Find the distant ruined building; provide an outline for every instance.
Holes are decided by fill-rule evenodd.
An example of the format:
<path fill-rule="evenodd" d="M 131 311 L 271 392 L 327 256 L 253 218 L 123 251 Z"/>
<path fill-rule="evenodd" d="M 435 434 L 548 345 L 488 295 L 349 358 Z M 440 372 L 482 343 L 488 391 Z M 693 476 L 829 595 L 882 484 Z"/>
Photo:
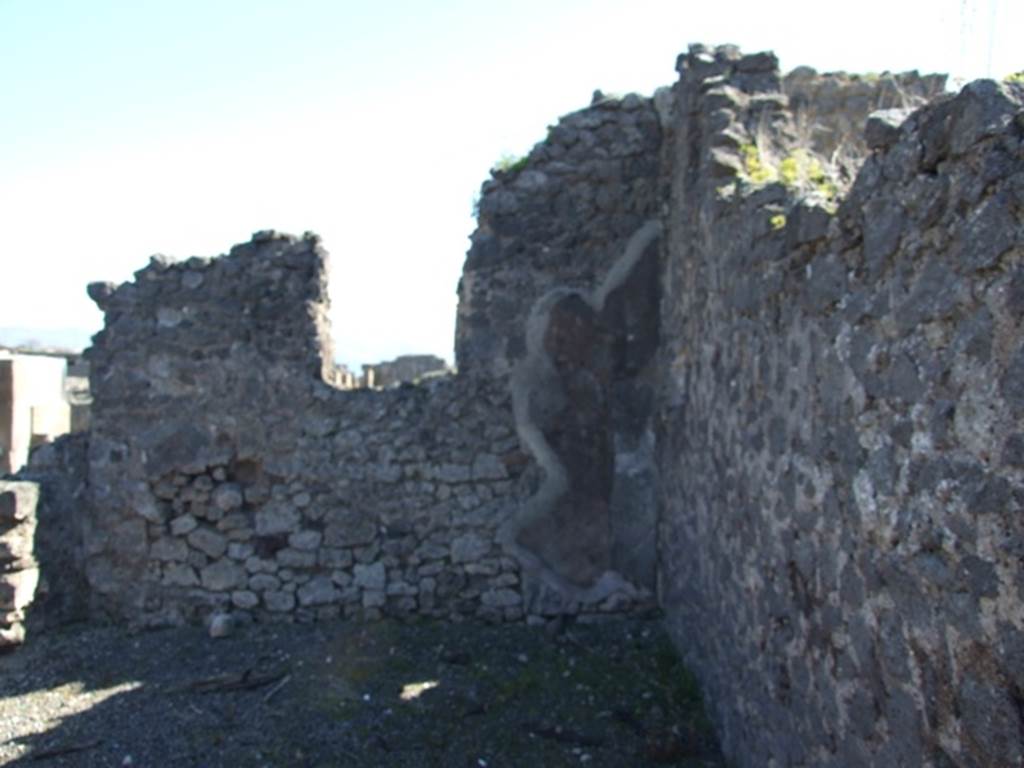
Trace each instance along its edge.
<path fill-rule="evenodd" d="M 363 373 L 359 376 L 343 365 L 337 365 L 324 377 L 327 382 L 341 389 L 370 388 L 384 388 L 419 383 L 423 378 L 447 375 L 454 372 L 443 358 L 429 354 L 401 355 L 394 360 L 362 365 Z"/>
<path fill-rule="evenodd" d="M 725 752 L 739 766 L 1018 766 L 1024 755 L 1024 88 L 983 80 L 946 95 L 942 77 L 821 75 L 802 68 L 782 78 L 773 54 L 694 46 L 678 60 L 679 82 L 649 98 L 596 96 L 590 107 L 562 118 L 526 159 L 486 182 L 460 286 L 456 339 L 458 373 L 396 388 L 339 389 L 330 346 L 324 252 L 317 238 L 261 233 L 216 259 L 154 260 L 125 285 L 93 284 L 88 290 L 107 317 L 88 354 L 94 400 L 90 430 L 37 449 L 27 470 L 0 485 L 0 637 L 17 642 L 22 627 L 82 615 L 147 626 L 199 621 L 217 611 L 245 620 L 410 617 L 541 622 L 566 615 L 583 622 L 658 607 L 704 691 Z"/>
<path fill-rule="evenodd" d="M 66 433 L 82 431 L 88 427 L 88 374 L 74 354 L 21 349 L 13 350 L 0 348 L 0 474 L 17 472 L 27 461 L 31 449 Z"/>

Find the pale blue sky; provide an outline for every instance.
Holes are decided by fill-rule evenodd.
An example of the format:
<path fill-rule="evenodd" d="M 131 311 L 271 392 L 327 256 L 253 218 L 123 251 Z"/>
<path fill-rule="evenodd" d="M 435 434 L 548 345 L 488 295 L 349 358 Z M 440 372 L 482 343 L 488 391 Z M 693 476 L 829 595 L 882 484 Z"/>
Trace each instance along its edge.
<path fill-rule="evenodd" d="M 492 164 L 505 153 L 523 154 L 560 115 L 587 105 L 593 90 L 648 93 L 675 80 L 674 57 L 691 42 L 735 42 L 748 51 L 773 48 L 786 68 L 948 71 L 967 77 L 999 76 L 1024 67 L 1011 33 L 1024 28 L 1024 3 L 1007 0 L 935 0 L 931 2 L 668 2 L 664 0 L 562 0 L 387 2 L 219 0 L 160 2 L 141 0 L 0 0 L 0 212 L 4 235 L 0 259 L 0 327 L 75 327 L 93 333 L 102 321 L 83 290 L 90 279 L 126 280 L 155 251 L 182 258 L 220 253 L 258 229 L 319 232 L 332 256 L 332 313 L 338 357 L 350 363 L 369 362 L 407 352 L 431 352 L 451 358 L 456 285 L 470 234 L 472 199 Z"/>

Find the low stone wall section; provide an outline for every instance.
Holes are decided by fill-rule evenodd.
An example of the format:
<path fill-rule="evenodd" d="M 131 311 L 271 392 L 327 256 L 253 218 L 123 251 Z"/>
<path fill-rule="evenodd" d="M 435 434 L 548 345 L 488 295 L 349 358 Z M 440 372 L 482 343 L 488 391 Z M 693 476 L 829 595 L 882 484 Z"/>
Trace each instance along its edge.
<path fill-rule="evenodd" d="M 267 619 L 283 614 L 302 620 L 343 615 L 377 619 L 382 615 L 480 616 L 500 621 L 524 618 L 518 566 L 496 544 L 494 530 L 522 485 L 525 462 L 513 431 L 493 414 L 503 407 L 446 382 L 407 391 L 351 393 L 337 417 L 320 416 L 306 420 L 290 458 L 284 463 L 224 453 L 223 459 L 163 468 L 147 480 L 159 522 L 145 524 L 148 561 L 144 582 L 165 608 L 190 620 L 189 610 L 202 613 L 215 608 Z"/>
<path fill-rule="evenodd" d="M 241 619 L 419 616 L 516 621 L 550 611 L 519 562 L 500 546 L 496 532 L 539 483 L 538 468 L 521 449 L 507 383 L 473 376 L 443 377 L 384 391 L 341 391 L 326 384 L 326 256 L 315 237 L 298 238 L 262 233 L 220 258 L 172 263 L 157 258 L 122 287 L 94 284 L 90 291 L 106 312 L 107 324 L 88 353 L 93 372 L 94 405 L 88 464 L 91 517 L 83 532 L 85 569 L 96 608 L 135 622 L 158 624 L 196 621 L 211 613 L 229 611 Z M 559 604 L 556 612 L 580 613 L 631 610 L 642 597 L 633 593 Z"/>

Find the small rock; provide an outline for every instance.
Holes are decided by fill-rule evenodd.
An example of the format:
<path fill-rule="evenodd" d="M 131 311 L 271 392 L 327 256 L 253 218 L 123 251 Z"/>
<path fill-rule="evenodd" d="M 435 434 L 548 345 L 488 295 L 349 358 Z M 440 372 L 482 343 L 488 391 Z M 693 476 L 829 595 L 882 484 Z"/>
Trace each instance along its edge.
<path fill-rule="evenodd" d="M 233 562 L 221 560 L 214 563 L 202 569 L 200 576 L 203 587 L 215 592 L 232 590 L 244 586 L 248 580 L 245 570 Z"/>
<path fill-rule="evenodd" d="M 248 585 L 250 590 L 259 592 L 276 590 L 280 588 L 281 584 L 280 580 L 275 576 L 264 573 L 258 573 L 249 578 Z"/>
<path fill-rule="evenodd" d="M 188 587 L 200 585 L 199 579 L 193 567 L 185 563 L 170 563 L 165 568 L 162 583 L 168 586 L 177 586 Z"/>
<path fill-rule="evenodd" d="M 289 539 L 289 543 L 292 548 L 297 550 L 308 551 L 315 550 L 319 546 L 323 536 L 320 532 L 312 530 L 303 530 L 290 534 Z"/>
<path fill-rule="evenodd" d="M 377 562 L 371 565 L 363 565 L 359 564 L 355 565 L 353 570 L 354 578 L 354 583 L 358 586 L 370 590 L 378 590 L 383 591 L 386 583 L 386 570 L 383 562 Z"/>
<path fill-rule="evenodd" d="M 213 559 L 219 558 L 227 551 L 228 545 L 228 540 L 222 535 L 208 528 L 197 528 L 188 535 L 187 540 L 190 546 L 202 552 Z"/>
<path fill-rule="evenodd" d="M 215 506 L 224 512 L 229 512 L 238 509 L 242 506 L 244 498 L 241 488 L 237 484 L 227 483 L 219 486 L 215 489 L 212 496 L 212 500 Z"/>
<path fill-rule="evenodd" d="M 451 547 L 451 559 L 453 563 L 466 563 L 478 560 L 488 553 L 491 548 L 491 543 L 474 533 L 468 533 L 453 540 Z"/>
<path fill-rule="evenodd" d="M 865 125 L 865 142 L 870 149 L 877 150 L 883 150 L 889 148 L 899 140 L 900 126 L 912 110 L 902 109 L 886 109 L 876 111 L 870 114 Z"/>
<path fill-rule="evenodd" d="M 337 601 L 341 594 L 336 590 L 330 578 L 323 576 L 317 576 L 297 590 L 297 595 L 300 605 L 305 606 L 325 605 Z"/>
<path fill-rule="evenodd" d="M 210 638 L 220 638 L 229 636 L 233 628 L 233 621 L 230 614 L 222 613 L 216 613 L 210 616 L 208 630 Z"/>
<path fill-rule="evenodd" d="M 300 516 L 296 510 L 277 504 L 270 504 L 259 510 L 255 516 L 255 526 L 257 535 L 264 536 L 292 532 L 298 527 Z"/>
<path fill-rule="evenodd" d="M 171 520 L 170 526 L 170 530 L 173 536 L 184 536 L 196 529 L 198 525 L 196 518 L 190 514 L 185 514 Z"/>
<path fill-rule="evenodd" d="M 230 542 L 228 545 L 227 554 L 230 559 L 241 561 L 245 561 L 254 554 L 254 547 L 250 544 L 242 542 Z"/>
<path fill-rule="evenodd" d="M 473 467 L 472 471 L 474 480 L 503 480 L 509 476 L 508 470 L 502 460 L 493 454 L 480 454 L 473 462 Z"/>
<path fill-rule="evenodd" d="M 180 324 L 183 318 L 181 311 L 175 308 L 165 307 L 160 307 L 157 311 L 157 322 L 159 327 L 172 328 Z"/>
<path fill-rule="evenodd" d="M 240 590 L 232 593 L 232 604 L 243 610 L 248 610 L 256 607 L 259 603 L 259 597 L 254 592 L 247 590 Z"/>
<path fill-rule="evenodd" d="M 295 598 L 293 594 L 289 592 L 279 591 L 266 591 L 263 596 L 264 603 L 269 611 L 274 612 L 286 612 L 292 610 L 295 604 Z"/>
<path fill-rule="evenodd" d="M 316 563 L 316 555 L 314 552 L 304 551 L 290 548 L 286 548 L 278 551 L 275 556 L 276 561 L 281 567 L 288 568 L 312 568 Z"/>
<path fill-rule="evenodd" d="M 481 602 L 488 607 L 510 607 L 522 604 L 521 595 L 516 591 L 508 589 L 496 589 L 485 592 L 481 595 Z"/>
<path fill-rule="evenodd" d="M 102 309 L 109 304 L 110 300 L 116 292 L 116 287 L 114 283 L 110 282 L 92 282 L 87 285 L 87 295 Z"/>

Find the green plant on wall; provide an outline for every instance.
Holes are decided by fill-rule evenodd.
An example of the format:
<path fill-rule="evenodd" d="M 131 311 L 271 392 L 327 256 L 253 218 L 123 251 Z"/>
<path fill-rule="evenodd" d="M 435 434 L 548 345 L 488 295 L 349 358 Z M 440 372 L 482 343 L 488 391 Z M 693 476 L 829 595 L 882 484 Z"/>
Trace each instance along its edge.
<path fill-rule="evenodd" d="M 775 181 L 778 176 L 777 172 L 770 162 L 766 161 L 757 146 L 752 143 L 742 144 L 740 151 L 746 180 L 755 185 L 762 185 Z"/>
<path fill-rule="evenodd" d="M 1004 82 L 1010 84 L 1020 84 L 1024 85 L 1024 70 L 1006 75 L 1003 79 Z"/>
<path fill-rule="evenodd" d="M 801 174 L 800 164 L 796 155 L 792 154 L 783 159 L 779 167 L 779 177 L 781 182 L 788 187 L 794 187 L 798 184 Z"/>
<path fill-rule="evenodd" d="M 802 149 L 793 150 L 780 160 L 774 161 L 769 153 L 762 151 L 755 143 L 747 143 L 740 146 L 742 165 L 741 178 L 748 183 L 759 186 L 775 182 L 779 182 L 791 190 L 804 193 L 813 193 L 824 199 L 826 208 L 834 212 L 839 192 L 838 186 L 822 162 L 809 151 Z"/>
<path fill-rule="evenodd" d="M 781 182 L 789 188 L 815 192 L 824 197 L 830 202 L 834 202 L 838 194 L 838 189 L 834 181 L 818 158 L 815 157 L 805 150 L 797 149 L 788 155 L 780 162 L 778 175 Z"/>
<path fill-rule="evenodd" d="M 517 156 L 510 154 L 503 154 L 495 164 L 493 168 L 494 171 L 505 173 L 512 173 L 517 172 L 525 168 L 528 162 L 528 156 Z"/>

